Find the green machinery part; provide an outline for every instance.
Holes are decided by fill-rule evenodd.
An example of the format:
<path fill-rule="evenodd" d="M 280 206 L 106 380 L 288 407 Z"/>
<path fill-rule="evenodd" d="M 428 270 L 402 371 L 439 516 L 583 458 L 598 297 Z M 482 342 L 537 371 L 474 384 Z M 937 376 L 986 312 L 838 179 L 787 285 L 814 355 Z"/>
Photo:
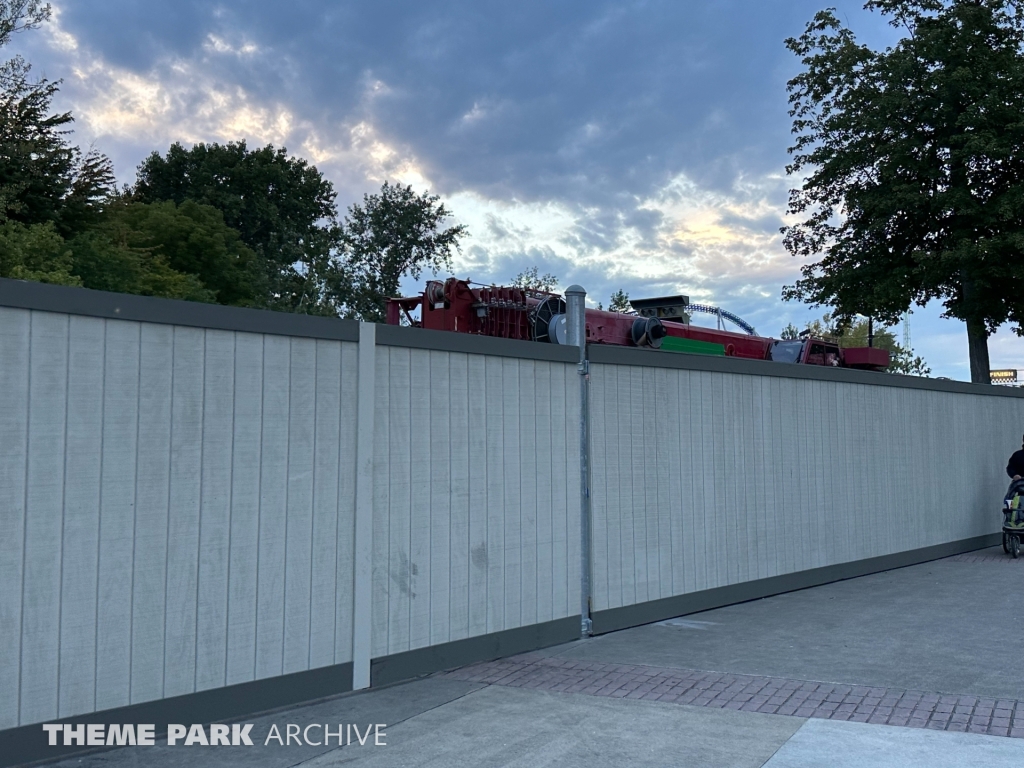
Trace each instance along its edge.
<path fill-rule="evenodd" d="M 667 336 L 662 339 L 660 350 L 667 351 L 710 355 L 721 356 L 725 356 L 725 347 L 721 344 L 670 336 Z"/>

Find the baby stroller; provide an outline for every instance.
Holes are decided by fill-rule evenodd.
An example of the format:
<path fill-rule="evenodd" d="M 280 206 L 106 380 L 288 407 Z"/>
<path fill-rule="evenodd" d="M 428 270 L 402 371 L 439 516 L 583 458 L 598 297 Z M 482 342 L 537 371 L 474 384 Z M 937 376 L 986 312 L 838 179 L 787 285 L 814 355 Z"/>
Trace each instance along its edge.
<path fill-rule="evenodd" d="M 1024 479 L 1012 482 L 1004 499 L 1003 510 L 1002 545 L 1005 552 L 1012 555 L 1015 559 L 1020 556 L 1021 542 L 1024 537 Z"/>

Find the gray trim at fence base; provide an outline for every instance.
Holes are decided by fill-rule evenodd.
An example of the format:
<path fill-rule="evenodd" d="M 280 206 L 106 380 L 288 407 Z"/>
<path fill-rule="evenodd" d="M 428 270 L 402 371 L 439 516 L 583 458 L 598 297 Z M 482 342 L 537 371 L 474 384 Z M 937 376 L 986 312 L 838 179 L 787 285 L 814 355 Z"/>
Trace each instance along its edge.
<path fill-rule="evenodd" d="M 356 321 L 286 312 L 252 309 L 118 293 L 0 278 L 0 306 L 102 318 L 222 330 L 341 341 L 358 341 L 358 325 Z"/>
<path fill-rule="evenodd" d="M 57 718 L 45 722 L 78 724 L 83 723 L 123 724 L 155 723 L 157 736 L 164 734 L 168 723 L 184 724 L 222 722 L 344 693 L 351 690 L 352 676 L 352 662 L 345 663 L 164 699 L 136 704 L 73 717 Z M 47 735 L 42 729 L 42 722 L 0 731 L 0 768 L 4 768 L 42 761 L 51 761 L 77 753 L 105 751 L 106 747 L 86 746 L 48 746 Z"/>
<path fill-rule="evenodd" d="M 942 380 L 869 371 L 738 358 L 653 350 L 654 349 L 594 344 L 588 344 L 588 360 L 592 364 L 620 365 L 691 370 L 784 378 L 828 381 L 978 395 L 1024 398 L 1024 388 Z"/>
<path fill-rule="evenodd" d="M 676 596 L 595 612 L 592 616 L 594 634 L 602 634 L 676 617 L 843 580 L 922 563 L 995 545 L 1001 543 L 1001 534 L 998 533 L 862 560 L 828 566 Z"/>
<path fill-rule="evenodd" d="M 517 628 L 414 650 L 374 659 L 371 664 L 371 686 L 374 687 L 482 661 L 488 661 L 544 648 L 579 639 L 580 629 L 580 616 L 574 616 L 539 624 Z"/>
<path fill-rule="evenodd" d="M 492 337 L 471 334 L 386 325 L 378 325 L 376 333 L 377 346 L 392 346 L 473 354 L 570 363 L 577 364 L 579 355 L 578 347 Z"/>

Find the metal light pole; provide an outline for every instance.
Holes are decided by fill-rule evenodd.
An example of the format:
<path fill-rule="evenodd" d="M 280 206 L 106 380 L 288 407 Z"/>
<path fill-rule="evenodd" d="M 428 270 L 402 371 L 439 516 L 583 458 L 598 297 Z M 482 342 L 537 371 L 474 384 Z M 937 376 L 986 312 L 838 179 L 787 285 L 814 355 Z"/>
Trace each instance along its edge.
<path fill-rule="evenodd" d="M 580 522 L 581 544 L 580 558 L 581 576 L 581 637 L 588 637 L 592 634 L 591 609 L 591 578 L 589 469 L 588 463 L 589 449 L 589 407 L 588 400 L 589 366 L 586 356 L 585 288 L 575 284 L 566 289 L 567 317 L 567 345 L 579 347 L 578 371 L 580 378 L 580 471 L 581 513 Z"/>

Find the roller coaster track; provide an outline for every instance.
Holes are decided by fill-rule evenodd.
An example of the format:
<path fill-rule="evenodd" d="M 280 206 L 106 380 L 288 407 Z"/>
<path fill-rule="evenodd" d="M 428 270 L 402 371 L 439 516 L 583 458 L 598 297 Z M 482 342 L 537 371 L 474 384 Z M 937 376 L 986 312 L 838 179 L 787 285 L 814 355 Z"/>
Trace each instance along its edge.
<path fill-rule="evenodd" d="M 690 304 L 686 305 L 686 310 L 694 312 L 701 312 L 718 316 L 720 323 L 723 319 L 728 320 L 741 329 L 749 335 L 756 336 L 756 331 L 751 325 L 734 314 L 728 311 L 710 305 L 696 304 Z"/>

